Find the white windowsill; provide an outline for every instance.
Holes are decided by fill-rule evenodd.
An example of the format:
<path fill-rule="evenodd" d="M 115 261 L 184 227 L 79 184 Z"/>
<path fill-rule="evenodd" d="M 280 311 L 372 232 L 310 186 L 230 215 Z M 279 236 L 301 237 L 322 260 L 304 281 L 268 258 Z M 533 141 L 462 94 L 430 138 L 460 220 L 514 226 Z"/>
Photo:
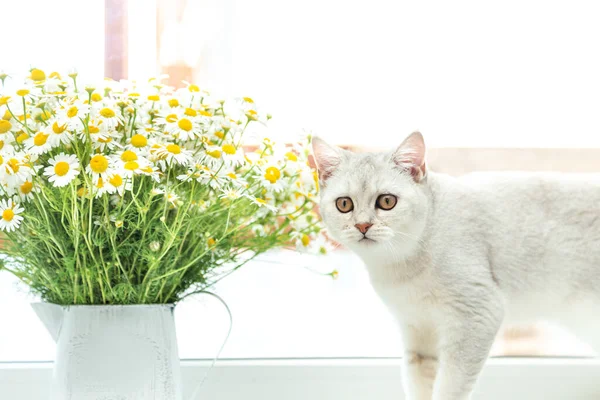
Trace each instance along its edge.
<path fill-rule="evenodd" d="M 339 400 L 402 400 L 400 359 L 389 359 L 275 359 L 253 360 L 220 360 L 211 372 L 198 398 L 203 399 L 234 400 L 240 399 L 281 400 Z M 591 400 L 600 398 L 600 359 L 554 358 L 496 358 L 489 360 L 480 379 L 474 399 L 499 400 L 539 399 L 550 400 Z M 15 400 L 37 400 L 47 398 L 52 374 L 52 362 L 36 363 L 0 363 L 0 398 Z M 185 400 L 189 400 L 194 382 L 201 380 L 211 362 L 206 360 L 182 360 Z"/>

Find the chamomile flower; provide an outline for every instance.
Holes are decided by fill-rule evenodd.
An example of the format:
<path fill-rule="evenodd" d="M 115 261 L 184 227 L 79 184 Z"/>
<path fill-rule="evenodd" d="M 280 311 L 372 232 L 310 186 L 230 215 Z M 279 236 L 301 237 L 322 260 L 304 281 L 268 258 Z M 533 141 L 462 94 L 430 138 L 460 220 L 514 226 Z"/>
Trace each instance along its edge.
<path fill-rule="evenodd" d="M 122 145 L 116 140 L 118 136 L 116 131 L 106 130 L 92 130 L 95 126 L 90 126 L 90 136 L 92 140 L 94 150 L 103 152 L 108 150 L 112 150 L 118 148 L 122 148 Z"/>
<path fill-rule="evenodd" d="M 250 199 L 252 202 L 260 207 L 264 207 L 269 210 L 274 212 L 278 209 L 269 202 L 271 201 L 262 198 L 256 197 L 249 195 L 245 196 Z"/>
<path fill-rule="evenodd" d="M 0 202 L 0 211 L 1 215 L 0 224 L 0 230 L 5 231 L 11 232 L 16 230 L 20 225 L 24 218 L 20 214 L 25 210 L 17 204 L 10 200 L 2 199 Z"/>
<path fill-rule="evenodd" d="M 103 196 L 107 191 L 107 187 L 104 182 L 104 181 L 100 176 L 95 182 L 92 188 L 92 192 L 96 198 Z"/>
<path fill-rule="evenodd" d="M 143 175 L 151 177 L 155 182 L 160 183 L 162 178 L 164 177 L 164 173 L 158 168 L 157 167 L 150 164 L 142 168 L 142 173 Z"/>
<path fill-rule="evenodd" d="M 170 124 L 168 128 L 166 128 L 168 132 L 170 132 L 176 140 L 182 141 L 186 141 L 191 139 L 197 137 L 198 133 L 198 125 L 195 118 L 185 114 L 177 119 L 176 123 Z M 194 112 L 196 111 L 190 108 L 189 110 Z"/>
<path fill-rule="evenodd" d="M 64 187 L 74 180 L 80 172 L 80 166 L 79 161 L 75 155 L 68 155 L 64 153 L 60 153 L 60 154 L 52 158 L 48 162 L 50 165 L 45 168 L 43 174 L 48 177 L 48 181 L 52 183 L 56 187 Z"/>
<path fill-rule="evenodd" d="M 230 167 L 236 167 L 244 162 L 244 154 L 242 149 L 236 147 L 233 143 L 225 142 L 221 147 L 222 157 L 226 165 Z"/>
<path fill-rule="evenodd" d="M 58 72 L 52 72 L 48 74 L 44 82 L 44 89 L 45 93 L 53 94 L 57 94 L 63 91 L 63 89 L 66 85 L 66 83 Z"/>
<path fill-rule="evenodd" d="M 62 144 L 67 144 L 71 142 L 72 138 L 72 134 L 69 130 L 67 126 L 66 122 L 62 122 L 58 119 L 54 119 L 49 121 L 47 126 L 45 127 L 44 132 L 49 135 L 48 140 L 51 147 L 56 147 Z"/>
<path fill-rule="evenodd" d="M 128 139 L 128 149 L 136 149 L 140 151 L 147 148 L 149 144 L 147 133 L 148 134 L 147 128 L 143 128 L 135 134 Z M 140 133 L 140 131 L 143 132 L 144 133 Z"/>
<path fill-rule="evenodd" d="M 13 189 L 27 180 L 31 178 L 35 171 L 31 167 L 29 160 L 24 153 L 15 153 L 11 155 L 5 155 L 2 159 L 2 172 L 3 178 L 9 188 Z"/>
<path fill-rule="evenodd" d="M 167 165 L 172 165 L 173 163 L 181 165 L 189 165 L 192 160 L 192 152 L 184 148 L 177 144 L 171 143 L 165 143 L 164 145 L 154 149 L 154 154 L 157 156 L 159 164 L 164 171 Z"/>
<path fill-rule="evenodd" d="M 118 173 L 112 173 L 108 179 L 105 183 L 108 193 L 112 194 L 116 193 L 123 197 L 125 190 L 130 191 L 133 187 L 132 183 L 132 179 L 129 179 L 123 175 Z"/>
<path fill-rule="evenodd" d="M 102 154 L 94 154 L 91 158 L 86 170 L 92 177 L 93 182 L 97 182 L 99 179 L 106 180 L 111 173 L 111 168 L 110 161 L 108 157 Z"/>
<path fill-rule="evenodd" d="M 149 161 L 142 158 L 136 158 L 138 159 L 122 162 L 119 172 L 121 174 L 125 177 L 129 178 L 135 175 L 146 174 L 152 174 L 154 171 L 150 165 Z"/>
<path fill-rule="evenodd" d="M 10 154 L 14 153 L 15 149 L 14 148 L 15 139 L 13 134 L 12 133 L 8 133 L 3 135 L 0 134 L 0 152 L 3 154 Z"/>
<path fill-rule="evenodd" d="M 173 206 L 180 206 L 182 203 L 180 199 L 180 196 L 173 192 L 170 192 L 165 194 L 165 198 L 167 202 L 168 202 Z"/>
<path fill-rule="evenodd" d="M 123 123 L 123 119 L 118 108 L 113 106 L 106 106 L 98 110 L 95 118 L 102 122 L 108 129 L 115 129 L 119 124 Z"/>
<path fill-rule="evenodd" d="M 23 143 L 25 147 L 26 152 L 37 155 L 40 155 L 48 152 L 52 147 L 50 140 L 49 141 L 50 134 L 43 131 L 39 131 L 29 138 Z"/>
<path fill-rule="evenodd" d="M 283 176 L 282 171 L 278 167 L 274 165 L 270 165 L 265 169 L 262 175 L 262 182 L 266 189 L 275 192 L 279 192 L 285 189 L 285 184 L 282 178 Z"/>
<path fill-rule="evenodd" d="M 243 196 L 240 190 L 232 188 L 228 189 L 222 190 L 222 194 L 218 196 L 221 198 L 226 198 L 230 200 L 235 200 L 240 198 Z"/>
<path fill-rule="evenodd" d="M 84 103 L 80 99 L 74 100 L 65 100 L 61 101 L 60 106 L 57 111 L 57 119 L 60 126 L 65 125 L 71 130 L 82 130 L 84 126 L 82 121 L 86 119 L 90 109 L 90 106 Z"/>
<path fill-rule="evenodd" d="M 20 103 L 23 101 L 20 99 L 25 99 L 25 103 L 30 103 L 36 99 L 36 97 L 40 95 L 40 90 L 36 88 L 30 87 L 22 87 L 16 90 L 14 96 L 16 102 Z M 22 111 L 21 105 L 19 104 L 19 110 Z"/>
<path fill-rule="evenodd" d="M 234 170 L 227 170 L 219 172 L 219 175 L 226 181 L 228 181 L 233 185 L 237 187 L 245 187 L 249 184 L 248 183 L 240 174 L 236 174 Z"/>
<path fill-rule="evenodd" d="M 166 113 L 158 116 L 155 120 L 156 124 L 162 127 L 165 132 L 171 132 L 178 128 L 177 127 L 179 119 L 178 115 L 176 111 L 170 110 L 166 110 Z"/>
<path fill-rule="evenodd" d="M 204 162 L 207 165 L 212 168 L 218 168 L 223 162 L 223 150 L 218 146 L 207 146 L 205 154 L 206 156 Z"/>
<path fill-rule="evenodd" d="M 29 180 L 27 180 L 20 185 L 18 187 L 17 195 L 21 201 L 25 201 L 27 202 L 32 200 L 35 192 L 33 182 Z"/>

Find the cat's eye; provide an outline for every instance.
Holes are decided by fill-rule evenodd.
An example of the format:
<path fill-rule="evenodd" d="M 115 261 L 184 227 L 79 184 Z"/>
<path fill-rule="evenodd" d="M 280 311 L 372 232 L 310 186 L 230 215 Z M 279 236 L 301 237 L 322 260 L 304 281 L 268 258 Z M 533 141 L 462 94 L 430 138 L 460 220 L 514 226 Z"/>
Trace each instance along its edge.
<path fill-rule="evenodd" d="M 390 210 L 394 208 L 397 203 L 397 197 L 393 195 L 388 194 L 384 194 L 379 196 L 376 201 L 376 207 L 377 207 L 384 210 Z"/>
<path fill-rule="evenodd" d="M 352 200 L 348 197 L 341 197 L 336 200 L 336 206 L 338 210 L 342 213 L 347 213 L 353 210 L 353 204 Z"/>

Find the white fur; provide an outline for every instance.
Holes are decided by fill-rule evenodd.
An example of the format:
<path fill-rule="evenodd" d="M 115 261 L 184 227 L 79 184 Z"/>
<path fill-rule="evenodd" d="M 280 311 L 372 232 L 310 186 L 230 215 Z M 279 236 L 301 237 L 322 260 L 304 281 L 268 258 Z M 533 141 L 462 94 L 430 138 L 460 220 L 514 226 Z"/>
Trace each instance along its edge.
<path fill-rule="evenodd" d="M 424 153 L 424 149 L 407 148 L 407 143 L 422 142 L 422 136 L 416 132 L 394 153 L 352 153 L 331 147 L 321 140 L 315 138 L 313 146 L 317 164 L 333 167 L 321 184 L 321 214 L 331 236 L 360 256 L 367 266 L 372 284 L 400 324 L 406 349 L 405 364 L 405 389 L 409 399 L 460 400 L 469 398 L 499 328 L 506 321 L 550 320 L 567 326 L 593 346 L 600 348 L 600 175 L 536 174 L 503 174 L 481 173 L 455 178 L 426 171 L 421 175 L 410 174 L 411 165 L 396 160 L 404 154 Z M 393 194 L 399 198 L 393 210 L 385 211 L 375 207 L 376 197 L 382 194 Z M 353 200 L 354 211 L 344 214 L 336 210 L 335 199 L 348 196 Z M 365 235 L 373 241 L 358 241 L 364 236 L 353 225 L 366 222 L 374 224 Z"/>

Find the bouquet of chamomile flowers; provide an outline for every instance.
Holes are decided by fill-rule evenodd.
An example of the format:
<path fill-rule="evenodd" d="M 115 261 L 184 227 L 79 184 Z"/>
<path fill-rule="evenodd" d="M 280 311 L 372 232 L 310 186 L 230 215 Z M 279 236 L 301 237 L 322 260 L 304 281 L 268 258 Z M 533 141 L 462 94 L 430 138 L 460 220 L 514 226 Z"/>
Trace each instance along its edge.
<path fill-rule="evenodd" d="M 254 257 L 272 248 L 292 246 L 323 253 L 326 245 L 314 208 L 318 183 L 316 172 L 308 164 L 308 137 L 292 145 L 279 145 L 266 137 L 252 147 L 244 145 L 244 132 L 253 124 L 265 124 L 270 117 L 260 112 L 251 97 L 225 101 L 215 99 L 192 83 L 176 90 L 155 78 L 143 83 L 106 80 L 95 86 L 85 86 L 78 82 L 77 73 L 61 74 L 32 68 L 22 85 L 9 92 L 5 87 L 7 75 L 1 75 L 0 108 L 0 227 L 6 238 L 2 250 L 5 255 L 2 267 L 15 275 L 46 301 L 59 304 L 135 304 L 176 302 L 189 293 L 204 290 Z"/>

